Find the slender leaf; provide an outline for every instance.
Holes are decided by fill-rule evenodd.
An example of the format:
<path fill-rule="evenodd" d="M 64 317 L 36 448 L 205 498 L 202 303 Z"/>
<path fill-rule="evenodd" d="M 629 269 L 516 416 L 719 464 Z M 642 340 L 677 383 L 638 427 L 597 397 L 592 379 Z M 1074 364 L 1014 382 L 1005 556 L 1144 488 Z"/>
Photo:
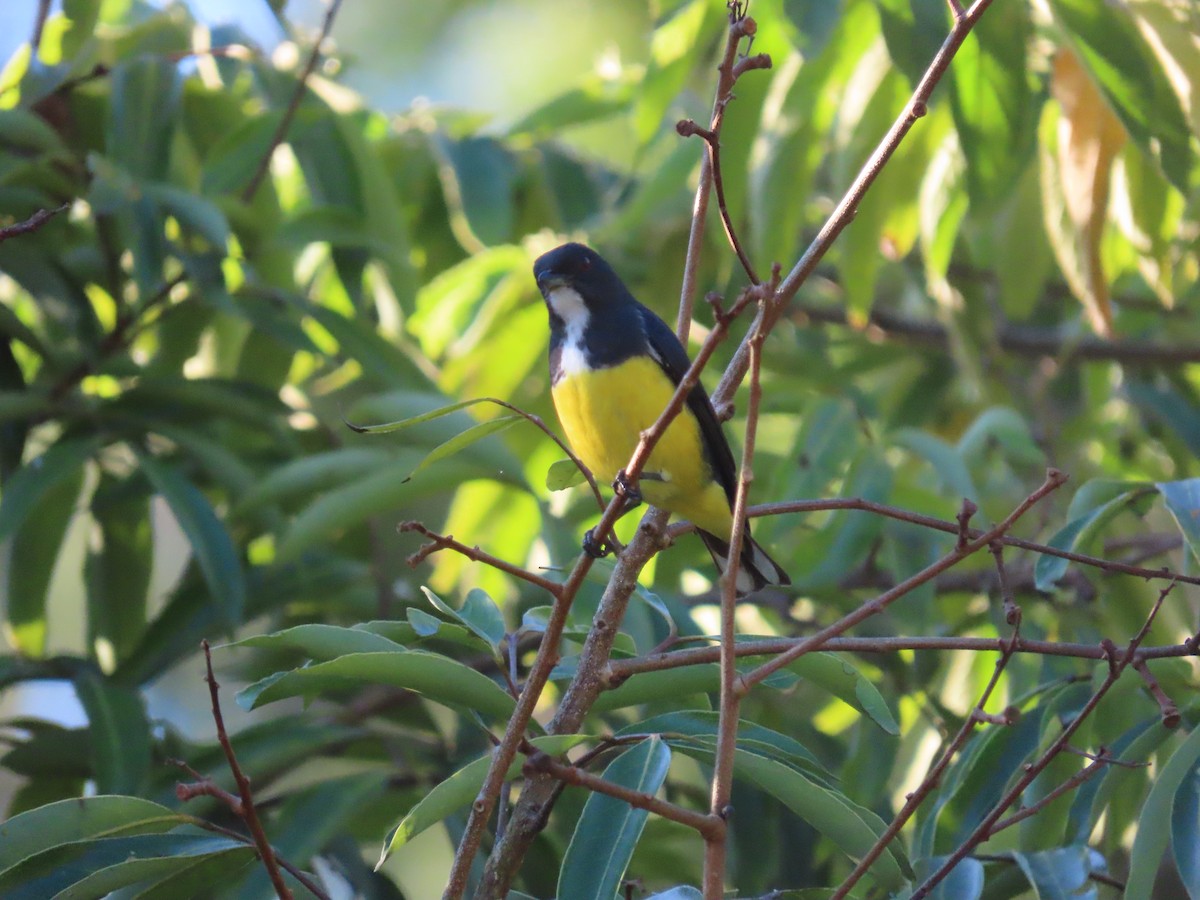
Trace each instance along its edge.
<path fill-rule="evenodd" d="M 141 469 L 165 500 L 188 539 L 212 596 L 223 611 L 228 628 L 240 622 L 245 601 L 245 582 L 238 553 L 229 534 L 204 495 L 175 468 L 141 451 L 138 455 Z"/>
<path fill-rule="evenodd" d="M 391 853 L 411 840 L 423 831 L 473 802 L 484 782 L 491 763 L 490 753 L 466 765 L 433 788 L 407 813 L 387 839 L 376 868 L 380 867 Z M 587 735 L 552 735 L 531 738 L 530 743 L 538 749 L 553 756 L 557 756 L 582 743 L 595 740 Z M 506 775 L 508 779 L 515 778 L 520 772 L 525 760 L 519 758 L 512 763 Z"/>
<path fill-rule="evenodd" d="M 564 856 L 558 879 L 558 896 L 588 900 L 611 900 L 619 888 L 649 814 L 647 810 L 632 807 L 623 801 L 594 791 L 588 798 Z M 640 793 L 654 796 L 665 781 L 672 751 L 658 736 L 639 743 L 616 758 L 603 772 L 604 780 Z"/>
<path fill-rule="evenodd" d="M 396 652 L 358 652 L 303 668 L 277 673 L 248 686 L 238 693 L 237 702 L 245 709 L 253 709 L 278 700 L 295 696 L 311 698 L 321 693 L 372 684 L 384 684 L 411 690 L 443 703 L 474 710 L 490 718 L 502 719 L 511 714 L 514 702 L 510 695 L 487 677 L 459 662 L 437 654 L 415 650 Z"/>

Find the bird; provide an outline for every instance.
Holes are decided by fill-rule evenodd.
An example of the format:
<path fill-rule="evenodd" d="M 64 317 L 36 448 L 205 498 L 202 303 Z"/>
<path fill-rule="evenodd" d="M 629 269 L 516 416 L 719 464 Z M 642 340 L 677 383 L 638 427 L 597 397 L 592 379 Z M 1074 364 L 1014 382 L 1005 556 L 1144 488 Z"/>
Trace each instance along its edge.
<path fill-rule="evenodd" d="M 722 575 L 728 566 L 732 510 L 737 480 L 733 455 L 712 404 L 700 383 L 689 391 L 685 405 L 654 448 L 634 490 L 630 492 L 623 470 L 638 444 L 641 432 L 651 427 L 665 409 L 691 364 L 687 352 L 668 324 L 635 298 L 611 266 L 594 249 L 579 243 L 566 243 L 537 257 L 532 272 L 549 311 L 549 362 L 552 400 L 567 439 L 577 456 L 598 479 L 610 480 L 629 497 L 629 509 L 641 499 L 692 522 Z M 771 585 L 790 585 L 789 575 L 751 537 L 747 527 L 735 589 L 739 597 Z M 596 557 L 608 549 L 596 544 L 590 531 L 584 540 L 584 550 Z"/>

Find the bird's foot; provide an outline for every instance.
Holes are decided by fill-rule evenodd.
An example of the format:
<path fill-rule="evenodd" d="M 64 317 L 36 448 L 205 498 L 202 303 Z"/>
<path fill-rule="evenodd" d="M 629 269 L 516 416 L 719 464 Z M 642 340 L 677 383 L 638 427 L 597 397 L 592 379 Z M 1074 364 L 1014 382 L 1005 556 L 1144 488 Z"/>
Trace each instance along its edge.
<path fill-rule="evenodd" d="M 623 515 L 641 504 L 643 500 L 642 494 L 636 483 L 629 479 L 623 468 L 617 474 L 613 482 L 613 488 L 617 495 L 622 498 L 623 505 L 621 513 Z"/>
<path fill-rule="evenodd" d="M 595 559 L 603 558 L 616 552 L 612 542 L 607 540 L 599 540 L 596 535 L 596 528 L 587 530 L 583 538 L 582 545 L 583 551 L 591 557 Z"/>

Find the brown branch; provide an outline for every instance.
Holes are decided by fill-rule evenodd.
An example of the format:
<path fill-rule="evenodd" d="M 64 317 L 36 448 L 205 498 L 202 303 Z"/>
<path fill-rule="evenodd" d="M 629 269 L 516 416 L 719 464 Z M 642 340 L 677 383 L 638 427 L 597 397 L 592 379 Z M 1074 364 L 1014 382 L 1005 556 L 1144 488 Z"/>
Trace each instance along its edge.
<path fill-rule="evenodd" d="M 38 0 L 38 4 L 36 12 L 32 34 L 30 41 L 32 58 L 36 61 L 38 54 L 46 22 L 51 8 L 51 0 Z"/>
<path fill-rule="evenodd" d="M 1172 366 L 1200 362 L 1200 346 L 1133 339 L 1103 339 L 1093 335 L 1077 336 L 1064 334 L 1061 330 L 1022 325 L 1005 321 L 997 324 L 993 331 L 996 348 L 1019 357 L 1034 359 L 1049 356 L 1061 363 L 1112 361 L 1131 365 Z M 937 322 L 911 319 L 887 310 L 874 309 L 868 315 L 867 328 L 854 328 L 886 339 L 903 341 L 911 345 L 946 350 L 950 347 L 949 333 L 945 327 Z M 805 323 L 850 326 L 846 311 L 841 308 L 800 304 L 794 308 L 795 319 Z"/>
<path fill-rule="evenodd" d="M 321 48 L 331 32 L 334 20 L 340 8 L 342 0 L 330 0 L 320 31 L 315 41 L 284 113 L 273 134 L 266 151 L 259 160 L 259 164 L 241 193 L 241 199 L 246 203 L 250 203 L 268 173 L 275 150 L 284 142 L 308 87 L 308 80 L 314 71 L 321 52 Z"/>
<path fill-rule="evenodd" d="M 676 332 L 681 342 L 686 348 L 697 289 L 697 277 L 709 202 L 713 186 L 713 162 L 711 153 L 706 153 L 702 158 L 694 202 L 683 274 Z M 715 119 L 726 103 L 738 74 L 735 70 L 734 61 L 744 32 L 742 8 L 731 7 L 724 51 L 718 70 L 719 74 L 710 121 Z"/>
<path fill-rule="evenodd" d="M 1103 747 L 1090 764 L 1072 776 L 1032 804 L 1021 809 L 996 823 L 992 828 L 988 836 L 989 838 L 1011 826 L 1038 813 L 1051 803 L 1088 781 L 1106 765 L 1114 760 L 1106 756 Z"/>
<path fill-rule="evenodd" d="M 534 585 L 548 592 L 557 599 L 561 599 L 563 585 L 498 558 L 477 547 L 470 547 L 457 541 L 451 535 L 442 535 L 429 529 L 418 521 L 406 521 L 397 526 L 400 533 L 416 532 L 430 539 L 430 543 L 423 546 L 408 558 L 407 564 L 414 568 L 435 552 L 445 549 L 453 550 L 470 560 L 483 563 L 493 568 Z"/>
<path fill-rule="evenodd" d="M 773 298 L 760 315 L 768 331 L 815 269 L 840 234 L 853 218 L 863 198 L 911 128 L 927 112 L 927 105 L 934 89 L 941 80 L 962 43 L 990 4 L 992 0 L 975 0 L 968 11 L 956 18 L 952 28 L 912 94 L 909 102 L 871 155 L 809 246 L 780 285 Z M 743 340 L 713 395 L 713 403 L 719 406 L 728 403 L 748 369 L 749 353 L 747 342 Z"/>
<path fill-rule="evenodd" d="M 959 530 L 958 524 L 859 498 L 829 498 L 831 499 L 783 501 L 752 506 L 748 511 L 749 517 L 840 510 L 857 510 L 869 512 L 912 524 L 957 535 Z M 1004 545 L 1065 559 L 1112 573 L 1126 574 L 1146 579 L 1164 579 L 1187 584 L 1200 585 L 1200 576 L 1189 576 L 1173 572 L 1165 567 L 1152 569 L 1065 550 L 1017 537 L 1002 535 L 995 539 Z M 695 528 L 691 523 L 682 522 L 671 525 L 666 534 L 671 540 Z M 975 540 L 985 532 L 971 528 L 968 533 Z"/>
<path fill-rule="evenodd" d="M 1006 639 L 938 636 L 892 637 L 842 637 L 831 638 L 822 645 L 823 652 L 837 652 L 883 654 L 904 651 L 967 651 L 974 652 L 1003 651 L 1008 645 Z M 720 647 L 712 646 L 651 654 L 639 657 L 613 660 L 606 666 L 605 679 L 608 685 L 615 687 L 634 675 L 677 668 L 719 662 Z M 1106 651 L 1098 644 L 1041 641 L 1018 637 L 1012 650 L 1017 653 L 1098 661 L 1106 658 Z M 793 648 L 807 638 L 777 638 L 764 640 L 756 639 L 739 642 L 735 652 L 738 657 L 775 656 Z M 1200 656 L 1200 648 L 1185 643 L 1139 648 L 1134 660 L 1146 660 Z"/>
<path fill-rule="evenodd" d="M 979 699 L 953 739 L 949 742 L 939 758 L 916 789 L 907 795 L 905 803 L 885 830 L 834 893 L 831 900 L 843 900 L 897 836 L 931 792 L 938 786 L 950 762 L 962 749 L 978 724 L 992 719 L 984 709 L 1014 653 L 1020 635 L 1015 626 L 1011 638 L 1003 645 L 992 674 Z M 1006 710 L 1004 719 L 992 724 L 1011 724 Z"/>
<path fill-rule="evenodd" d="M 1145 659 L 1136 658 L 1131 662 L 1132 666 L 1145 683 L 1149 691 L 1159 705 L 1163 727 L 1171 729 L 1178 727 L 1181 721 L 1181 716 L 1178 708 L 1174 701 L 1170 698 L 1150 671 Z"/>
<path fill-rule="evenodd" d="M 761 380 L 761 356 L 765 334 L 758 330 L 751 339 L 750 392 L 744 443 L 732 513 L 732 521 L 726 569 L 720 577 L 721 601 L 720 679 L 718 729 L 711 787 L 710 816 L 725 821 L 729 813 L 733 784 L 740 701 L 743 694 L 736 666 L 736 625 L 737 583 L 743 547 L 749 539 L 746 512 L 749 486 L 753 478 L 753 463 L 762 393 Z M 719 900 L 723 897 L 727 850 L 726 829 L 705 834 L 705 851 L 703 869 L 703 890 L 705 900 Z M 779 267 L 774 268 L 771 287 L 772 291 L 779 277 Z"/>
<path fill-rule="evenodd" d="M 834 623 L 801 641 L 787 652 L 742 677 L 747 688 L 754 686 L 804 654 L 821 648 L 830 637 L 834 637 L 887 608 L 890 604 L 1000 537 L 1031 507 L 1066 481 L 1066 477 L 1056 469 L 1049 469 L 1044 483 L 1022 501 L 1000 524 L 964 545 L 957 547 L 939 560 L 889 590 L 866 602 Z"/>
<path fill-rule="evenodd" d="M 319 900 L 331 900 L 329 894 L 307 873 L 281 856 L 275 851 L 276 858 L 281 866 L 296 879 Z M 253 840 L 249 837 L 238 832 L 221 826 L 203 819 L 195 818 L 191 822 L 198 827 L 239 841 L 250 846 L 254 846 Z"/>
<path fill-rule="evenodd" d="M 40 209 L 27 219 L 0 228 L 0 244 L 11 238 L 35 232 L 45 225 L 53 217 L 69 209 L 71 202 L 66 202 L 55 208 L 49 209 Z"/>
<path fill-rule="evenodd" d="M 536 750 L 529 754 L 525 767 L 527 772 L 544 772 L 567 784 L 582 787 L 594 792 L 613 797 L 639 809 L 644 809 L 669 820 L 677 822 L 695 830 L 707 839 L 711 835 L 724 835 L 724 822 L 720 817 L 702 814 L 660 799 L 649 793 L 636 791 L 593 774 L 580 767 L 559 762 L 544 752 Z"/>
<path fill-rule="evenodd" d="M 212 712 L 218 739 L 238 789 L 240 800 L 234 811 L 245 823 L 252 836 L 260 857 L 280 900 L 292 900 L 293 896 L 280 871 L 279 862 L 260 821 L 255 807 L 250 781 L 239 765 L 225 726 L 219 700 L 219 685 L 214 676 L 210 646 L 207 640 L 202 640 L 201 645 L 205 656 L 206 680 L 209 686 Z"/>
<path fill-rule="evenodd" d="M 1104 681 L 1084 706 L 1036 761 L 1023 766 L 1021 776 L 1009 791 L 1003 796 L 963 842 L 932 875 L 923 882 L 912 895 L 912 900 L 920 900 L 928 895 L 953 869 L 956 865 L 988 837 L 1006 810 L 1014 804 L 1033 781 L 1068 744 L 1071 737 L 1088 718 L 1121 675 L 1124 669 L 1136 659 L 1138 648 L 1148 632 L 1166 597 L 1175 587 L 1174 581 L 1162 589 L 1139 631 L 1129 643 L 1124 654 L 1120 654 L 1110 641 L 1104 641 L 1109 663 L 1109 671 Z"/>

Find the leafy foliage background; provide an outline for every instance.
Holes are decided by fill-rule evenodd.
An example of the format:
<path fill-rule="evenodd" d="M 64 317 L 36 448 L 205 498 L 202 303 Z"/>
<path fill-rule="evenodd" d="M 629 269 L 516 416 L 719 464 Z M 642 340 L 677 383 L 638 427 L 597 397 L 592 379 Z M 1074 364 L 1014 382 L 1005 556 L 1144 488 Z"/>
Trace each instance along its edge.
<path fill-rule="evenodd" d="M 529 650 L 546 600 L 500 573 L 441 552 L 413 571 L 403 561 L 419 544 L 393 526 L 413 518 L 513 562 L 568 567 L 597 509 L 584 491 L 550 491 L 546 473 L 561 454 L 541 432 L 483 403 L 388 435 L 357 435 L 344 425 L 402 420 L 466 398 L 498 397 L 553 422 L 546 381 L 546 315 L 528 271 L 533 257 L 568 236 L 600 247 L 643 301 L 672 318 L 702 146 L 674 134 L 678 117 L 705 119 L 725 7 L 711 0 L 657 3 L 643 61 L 608 64 L 514 122 L 499 125 L 469 111 L 420 105 L 389 118 L 322 73 L 312 76 L 265 179 L 255 182 L 301 74 L 265 58 L 235 28 L 198 28 L 185 7 L 70 0 L 50 18 L 37 56 L 26 45 L 0 74 L 0 211 L 12 219 L 70 204 L 42 229 L 0 242 L 0 539 L 4 540 L 5 688 L 44 678 L 72 681 L 89 723 L 73 729 L 40 714 L 8 721 L 3 767 L 18 778 L 0 862 L 0 891 L 126 889 L 128 896 L 260 896 L 268 885 L 243 843 L 198 831 L 190 816 L 231 824 L 212 798 L 176 802 L 174 757 L 229 787 L 220 750 L 147 713 L 144 694 L 174 669 L 198 674 L 199 640 L 241 640 L 216 655 L 247 707 L 303 695 L 254 725 L 231 707 L 225 713 L 281 854 L 373 897 L 397 896 L 418 855 L 369 870 L 389 830 L 437 784 L 487 751 L 485 730 L 506 717 L 504 636 Z M 918 124 L 767 348 L 754 500 L 852 495 L 951 520 L 965 496 L 998 522 L 1056 465 L 1073 483 L 1023 523 L 1022 535 L 1095 554 L 1195 571 L 1200 333 L 1196 319 L 1200 21 L 1185 0 L 994 2 Z M 856 656 L 846 679 L 804 671 L 750 696 L 743 713 L 776 741 L 769 772 L 738 780 L 730 881 L 741 893 L 835 885 L 851 864 L 837 835 L 851 818 L 886 822 L 991 676 L 992 654 L 907 652 Z M 741 80 L 721 138 L 728 205 L 758 265 L 792 262 L 905 102 L 948 27 L 942 0 L 758 1 L 755 45 L 775 66 Z M 1161 659 L 1150 670 L 1181 709 L 1184 727 L 1170 731 L 1135 673 L 1124 675 L 1080 739 L 1149 768 L 1113 767 L 985 846 L 945 896 L 1114 896 L 1113 879 L 1147 897 L 1169 844 L 1160 896 L 1200 896 L 1193 661 Z M 742 610 L 741 628 L 754 635 L 801 634 L 934 560 L 954 538 L 858 512 L 758 519 L 755 536 L 788 566 L 797 590 Z M 905 841 L 917 872 L 956 846 L 1021 764 L 1080 709 L 1102 664 L 1029 654 L 1010 664 L 997 703 L 1021 708 L 1019 725 L 980 729 Z M 1026 637 L 1091 644 L 1136 633 L 1159 587 L 1030 555 L 1009 560 Z M 622 652 L 643 655 L 668 636 L 714 632 L 707 558 L 685 537 L 648 569 L 645 597 L 623 624 Z M 1006 636 L 991 560 L 979 560 L 920 590 L 862 629 L 871 635 Z M 575 846 L 612 817 L 586 811 L 584 792 L 568 788 L 522 872 L 529 895 L 573 897 L 596 878 Z M 635 729 L 662 715 L 665 732 L 704 731 L 714 682 L 660 675 L 595 712 L 588 734 Z M 682 826 L 652 817 L 629 845 L 629 870 L 649 891 L 697 881 L 699 839 Z M 705 806 L 704 742 L 638 749 L 668 797 Z M 1197 632 L 1194 588 L 1176 589 L 1147 642 L 1176 645 Z M 699 283 L 733 297 L 743 277 L 714 222 Z M 846 802 L 835 815 L 800 815 L 792 794 L 818 783 Z M 457 836 L 471 790 L 417 818 Z M 1031 804 L 1087 762 L 1064 756 L 1024 801 Z M 603 585 L 589 585 L 573 613 L 576 647 Z M 87 793 L 126 798 L 54 806 Z"/>

